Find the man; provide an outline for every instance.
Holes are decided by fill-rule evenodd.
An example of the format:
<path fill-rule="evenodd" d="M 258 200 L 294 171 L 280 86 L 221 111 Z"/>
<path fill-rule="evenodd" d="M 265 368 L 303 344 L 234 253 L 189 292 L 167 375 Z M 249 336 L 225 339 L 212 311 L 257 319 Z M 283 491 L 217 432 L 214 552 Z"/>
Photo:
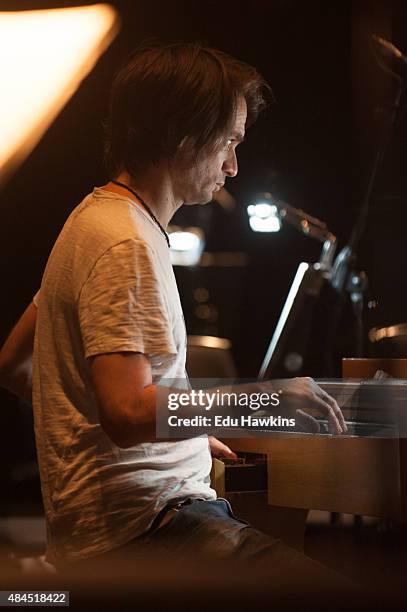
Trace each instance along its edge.
<path fill-rule="evenodd" d="M 208 555 L 229 558 L 241 554 L 249 559 L 264 555 L 281 567 L 317 576 L 323 568 L 234 518 L 226 501 L 217 500 L 208 480 L 211 462 L 207 437 L 176 441 L 155 440 L 156 396 L 160 378 L 185 378 L 186 331 L 169 254 L 166 226 L 181 204 L 206 204 L 229 177 L 237 176 L 236 148 L 264 105 L 264 82 L 255 69 L 213 49 L 197 44 L 174 45 L 139 49 L 119 73 L 113 85 L 106 155 L 112 180 L 101 188 L 97 188 L 72 212 L 54 246 L 43 277 L 38 312 L 30 305 L 5 347 L 2 358 L 3 384 L 28 397 L 30 393 L 30 344 L 36 319 L 33 380 L 33 398 L 37 447 L 48 532 L 48 559 L 60 567 L 145 542 L 158 549 L 161 541 L 176 542 L 179 554 L 190 554 L 199 549 Z M 284 386 L 284 393 L 296 400 L 303 399 L 327 414 L 337 434 L 347 429 L 337 403 L 309 379 L 295 379 Z"/>

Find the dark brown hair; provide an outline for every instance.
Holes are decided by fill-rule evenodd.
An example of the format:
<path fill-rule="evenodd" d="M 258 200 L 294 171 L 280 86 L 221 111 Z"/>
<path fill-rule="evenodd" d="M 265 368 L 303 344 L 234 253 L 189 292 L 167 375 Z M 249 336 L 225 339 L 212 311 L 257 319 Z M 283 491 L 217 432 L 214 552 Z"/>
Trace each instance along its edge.
<path fill-rule="evenodd" d="M 239 96 L 245 97 L 248 110 L 247 125 L 252 124 L 265 104 L 264 94 L 269 88 L 255 68 L 229 56 L 222 52 L 199 43 L 178 43 L 164 46 L 160 45 L 145 46 L 136 50 L 115 78 L 111 91 L 110 112 L 106 133 L 105 161 L 112 178 L 124 169 L 133 176 L 147 165 L 160 159 L 173 157 L 185 137 L 191 137 L 197 155 L 207 147 L 211 147 L 228 132 L 233 121 Z"/>

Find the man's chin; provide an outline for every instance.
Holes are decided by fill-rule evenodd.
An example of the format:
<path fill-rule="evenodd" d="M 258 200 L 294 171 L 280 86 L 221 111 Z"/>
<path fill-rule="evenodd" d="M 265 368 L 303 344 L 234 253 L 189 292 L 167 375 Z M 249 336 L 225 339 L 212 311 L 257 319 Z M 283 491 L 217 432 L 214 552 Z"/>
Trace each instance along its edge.
<path fill-rule="evenodd" d="M 204 205 L 210 203 L 213 199 L 213 197 L 216 192 L 216 191 L 209 193 L 205 195 L 205 196 L 194 199 L 194 201 L 187 201 L 183 203 L 186 205 Z"/>

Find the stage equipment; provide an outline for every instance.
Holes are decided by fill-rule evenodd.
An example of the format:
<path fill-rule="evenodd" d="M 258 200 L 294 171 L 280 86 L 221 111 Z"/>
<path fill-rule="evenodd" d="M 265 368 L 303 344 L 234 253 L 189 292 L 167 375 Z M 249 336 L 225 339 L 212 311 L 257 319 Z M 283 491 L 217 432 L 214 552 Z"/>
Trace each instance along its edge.
<path fill-rule="evenodd" d="M 356 339 L 354 351 L 354 357 L 362 357 L 365 351 L 365 333 L 363 317 L 364 309 L 364 298 L 368 285 L 368 281 L 365 273 L 357 269 L 357 251 L 367 224 L 371 201 L 378 174 L 382 166 L 386 152 L 395 130 L 402 118 L 406 109 L 405 100 L 407 70 L 402 75 L 402 71 L 396 72 L 383 63 L 381 57 L 393 57 L 399 60 L 399 64 L 406 65 L 406 58 L 392 43 L 373 34 L 372 38 L 380 52 L 381 58 L 375 53 L 376 59 L 381 67 L 395 78 L 396 85 L 393 103 L 387 110 L 384 121 L 382 137 L 372 163 L 365 193 L 361 203 L 359 214 L 348 244 L 339 253 L 334 263 L 332 273 L 332 285 L 340 298 L 333 316 L 333 333 L 336 333 L 344 302 L 346 292 L 350 293 L 351 302 L 356 323 Z"/>
<path fill-rule="evenodd" d="M 0 12 L 0 77 L 2 85 L 0 100 L 0 186 L 14 172 L 35 146 L 43 134 L 92 68 L 118 32 L 117 12 L 108 4 L 96 4 L 89 6 L 44 10 Z"/>
<path fill-rule="evenodd" d="M 188 337 L 186 369 L 190 378 L 220 378 L 233 379 L 237 377 L 237 373 L 232 354 L 231 343 L 228 339 L 211 336 L 195 335 L 189 335 Z"/>
<path fill-rule="evenodd" d="M 368 281 L 366 274 L 357 268 L 357 250 L 366 227 L 372 195 L 384 156 L 395 129 L 405 110 L 404 96 L 406 88 L 407 58 L 392 43 L 374 35 L 373 39 L 380 54 L 376 59 L 383 68 L 396 78 L 396 90 L 394 100 L 386 118 L 382 138 L 372 164 L 367 185 L 358 216 L 348 243 L 332 261 L 336 246 L 336 239 L 325 241 L 320 261 L 316 264 L 300 263 L 259 373 L 260 378 L 306 375 L 329 377 L 334 376 L 334 348 L 339 332 L 339 324 L 347 296 L 352 306 L 355 323 L 353 357 L 360 357 L 365 353 L 364 304 Z M 285 218 L 301 231 L 317 239 L 328 231 L 325 225 L 300 211 L 285 204 L 273 201 L 279 211 L 279 216 Z M 397 61 L 397 66 L 404 68 L 395 72 L 383 63 L 383 56 Z M 321 320 L 325 321 L 325 326 L 321 325 Z"/>
<path fill-rule="evenodd" d="M 247 207 L 247 211 L 249 218 L 249 223 L 252 230 L 256 232 L 278 232 L 281 228 L 281 221 L 278 214 L 278 210 L 274 203 L 267 201 L 261 201 L 255 204 L 251 204 Z M 263 200 L 270 200 L 270 194 L 264 194 Z"/>
<path fill-rule="evenodd" d="M 389 358 L 407 358 L 407 323 L 402 323 L 385 327 L 374 327 L 369 331 L 368 336 L 370 343 L 370 353 L 376 357 Z"/>
<path fill-rule="evenodd" d="M 196 266 L 199 264 L 203 251 L 205 243 L 204 234 L 200 228 L 196 227 L 181 228 L 176 226 L 170 226 L 169 229 L 170 253 L 170 257 L 172 265 L 181 266 Z"/>
<path fill-rule="evenodd" d="M 299 265 L 276 327 L 259 372 L 259 378 L 296 376 L 310 367 L 308 353 L 312 323 L 318 312 L 318 306 L 322 293 L 329 293 L 329 283 L 331 279 L 332 263 L 335 252 L 337 241 L 336 237 L 330 232 L 325 223 L 292 206 L 285 202 L 273 198 L 271 194 L 267 194 L 269 199 L 273 201 L 278 211 L 279 217 L 292 225 L 304 234 L 323 243 L 320 260 L 314 264 L 302 262 Z M 319 341 L 323 363 L 328 367 L 327 355 L 322 342 Z M 315 336 L 312 340 L 315 346 L 316 340 Z"/>

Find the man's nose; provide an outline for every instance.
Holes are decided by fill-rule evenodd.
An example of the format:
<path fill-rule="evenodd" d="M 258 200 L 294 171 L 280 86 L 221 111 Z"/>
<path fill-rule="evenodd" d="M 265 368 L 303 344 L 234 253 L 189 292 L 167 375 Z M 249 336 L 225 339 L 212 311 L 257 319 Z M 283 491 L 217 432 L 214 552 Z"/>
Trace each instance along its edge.
<path fill-rule="evenodd" d="M 227 158 L 224 162 L 222 169 L 225 174 L 226 175 L 230 177 L 234 177 L 237 175 L 238 171 L 238 165 L 237 160 L 236 153 L 234 149 L 232 149 L 229 154 Z"/>

